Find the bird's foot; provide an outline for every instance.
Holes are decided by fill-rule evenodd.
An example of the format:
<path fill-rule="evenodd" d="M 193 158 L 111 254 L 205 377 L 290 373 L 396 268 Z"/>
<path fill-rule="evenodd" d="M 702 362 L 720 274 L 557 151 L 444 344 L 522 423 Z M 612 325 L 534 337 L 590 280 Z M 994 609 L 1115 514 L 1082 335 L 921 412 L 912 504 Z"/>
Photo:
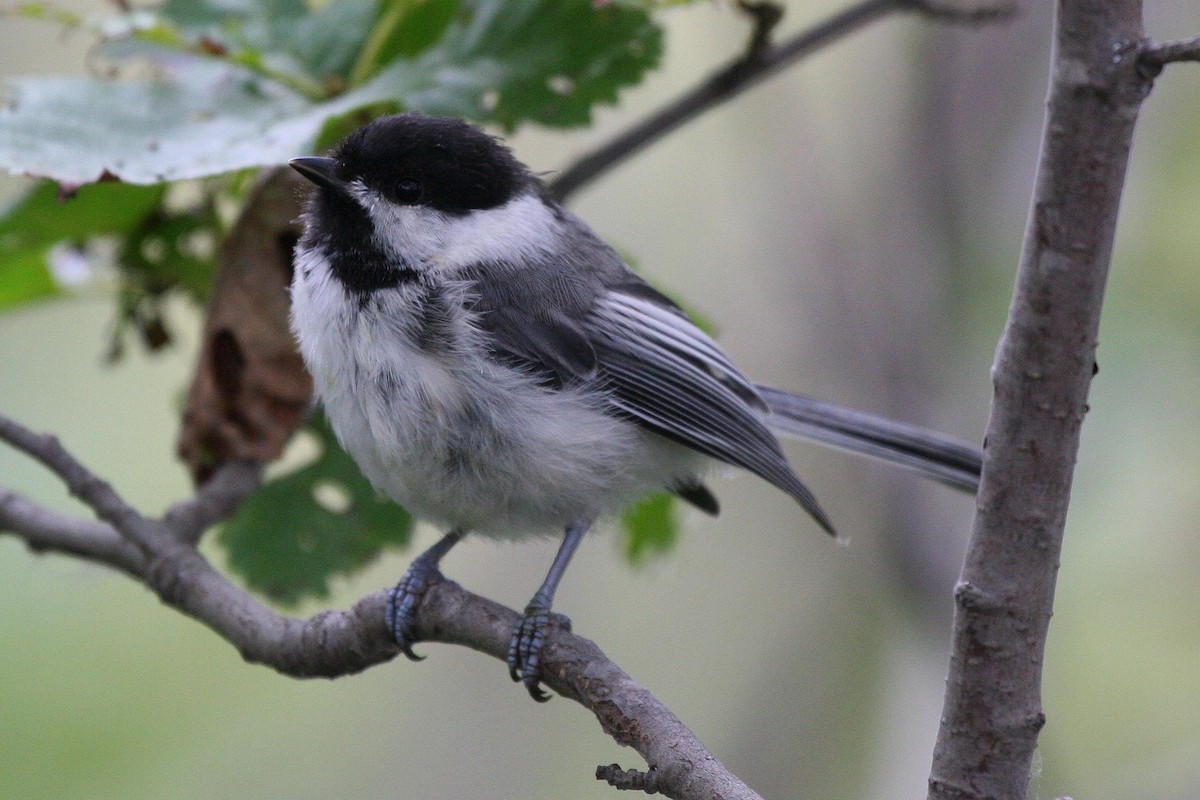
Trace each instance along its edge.
<path fill-rule="evenodd" d="M 552 625 L 557 625 L 568 631 L 572 628 L 569 618 L 564 615 L 553 613 L 549 607 L 533 604 L 527 606 L 520 622 L 515 627 L 511 637 L 507 661 L 511 678 L 522 683 L 533 699 L 539 702 L 546 702 L 551 696 L 540 688 L 541 674 L 541 653 Z"/>
<path fill-rule="evenodd" d="M 416 640 L 413 628 L 417 609 L 425 593 L 434 585 L 444 580 L 435 562 L 420 557 L 415 560 L 395 587 L 390 591 L 386 608 L 386 621 L 393 638 L 408 659 L 418 661 L 425 659 L 413 652 L 412 645 Z"/>

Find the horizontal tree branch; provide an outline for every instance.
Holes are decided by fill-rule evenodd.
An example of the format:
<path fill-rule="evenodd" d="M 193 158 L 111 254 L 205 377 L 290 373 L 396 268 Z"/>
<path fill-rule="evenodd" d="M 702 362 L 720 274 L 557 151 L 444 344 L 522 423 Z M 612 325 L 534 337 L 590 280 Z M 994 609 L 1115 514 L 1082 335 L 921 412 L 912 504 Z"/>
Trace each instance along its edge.
<path fill-rule="evenodd" d="M 82 519 L 47 509 L 7 489 L 0 487 L 0 532 L 16 532 L 34 552 L 58 552 L 105 564 L 138 579 L 143 577 L 146 562 L 142 552 L 105 523 Z"/>
<path fill-rule="evenodd" d="M 1189 61 L 1200 62 L 1200 37 L 1194 37 L 1190 39 L 1161 43 L 1157 43 L 1147 40 L 1143 42 L 1138 55 L 1140 65 L 1147 71 L 1146 77 L 1154 77 L 1161 71 L 1166 64 Z"/>
<path fill-rule="evenodd" d="M 782 14 L 774 4 L 743 2 L 739 4 L 753 19 L 754 27 L 745 52 L 683 94 L 611 141 L 574 162 L 546 184 L 552 196 L 561 202 L 618 164 L 703 113 L 723 103 L 802 58 L 887 15 L 902 12 L 914 12 L 939 21 L 974 24 L 1008 18 L 1015 13 L 1016 5 L 1010 2 L 995 5 L 969 6 L 920 0 L 864 0 L 777 45 L 770 44 L 770 34 Z"/>
<path fill-rule="evenodd" d="M 145 517 L 128 505 L 113 488 L 70 455 L 54 437 L 38 435 L 0 415 L 0 438 L 48 467 L 105 522 L 82 520 L 43 508 L 9 490 L 0 488 L 0 531 L 15 534 L 37 552 L 55 551 L 114 567 L 148 586 L 167 604 L 198 620 L 235 646 L 245 659 L 296 678 L 332 678 L 355 673 L 393 659 L 400 652 L 385 624 L 386 591 L 373 592 L 344 611 L 324 611 L 304 620 L 279 614 L 231 582 L 195 549 L 196 531 L 227 516 L 259 480 L 259 468 L 246 462 L 227 466 L 193 498 L 173 506 L 161 520 Z M 593 711 L 605 732 L 620 744 L 635 748 L 652 768 L 654 790 L 672 798 L 759 798 L 716 759 L 672 712 L 616 665 L 592 642 L 558 626 L 550 632 L 543 654 L 543 683 L 558 693 Z M 511 633 L 521 616 L 515 611 L 474 594 L 448 579 L 430 587 L 417 611 L 414 628 L 418 640 L 462 645 L 505 662 Z"/>

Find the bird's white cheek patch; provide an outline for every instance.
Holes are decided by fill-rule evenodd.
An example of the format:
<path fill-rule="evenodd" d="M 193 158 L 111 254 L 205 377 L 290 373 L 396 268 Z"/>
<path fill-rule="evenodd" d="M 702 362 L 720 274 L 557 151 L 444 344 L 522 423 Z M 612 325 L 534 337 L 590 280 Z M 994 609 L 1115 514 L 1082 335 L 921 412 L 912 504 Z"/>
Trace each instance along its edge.
<path fill-rule="evenodd" d="M 459 267 L 466 264 L 501 261 L 513 264 L 544 260 L 544 254 L 557 248 L 560 223 L 540 198 L 532 195 L 522 195 L 497 208 L 473 212 L 462 217 L 452 219 L 446 230 L 448 236 L 437 260 L 449 267 Z"/>

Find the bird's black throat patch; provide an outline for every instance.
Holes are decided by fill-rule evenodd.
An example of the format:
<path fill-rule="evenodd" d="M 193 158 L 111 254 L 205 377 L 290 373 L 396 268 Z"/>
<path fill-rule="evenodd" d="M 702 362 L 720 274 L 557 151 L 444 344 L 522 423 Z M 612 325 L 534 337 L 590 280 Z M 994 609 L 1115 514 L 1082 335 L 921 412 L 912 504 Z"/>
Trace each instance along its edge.
<path fill-rule="evenodd" d="M 316 247 L 327 256 L 333 276 L 352 293 L 366 295 L 378 290 L 392 288 L 419 279 L 420 272 L 397 260 L 382 250 L 375 241 L 373 225 L 365 210 L 350 198 L 325 188 L 317 188 L 310 203 L 309 213 L 313 218 L 301 241 L 301 247 Z"/>

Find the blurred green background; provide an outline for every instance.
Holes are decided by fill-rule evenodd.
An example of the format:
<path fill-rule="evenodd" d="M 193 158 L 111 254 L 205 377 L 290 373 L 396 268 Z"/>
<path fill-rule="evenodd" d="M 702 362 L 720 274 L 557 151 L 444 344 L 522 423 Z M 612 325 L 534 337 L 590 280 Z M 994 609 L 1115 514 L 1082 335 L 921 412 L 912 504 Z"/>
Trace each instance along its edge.
<path fill-rule="evenodd" d="M 712 318 L 732 358 L 756 378 L 980 441 L 987 414 L 990 360 L 1006 311 L 1037 157 L 1050 37 L 1049 9 L 1030 2 L 1011 24 L 955 30 L 906 16 L 876 24 L 721 108 L 634 159 L 579 196 L 572 207 L 662 287 Z M 8 536 L 0 544 L 0 798 L 150 799 L 233 798 L 612 798 L 612 790 L 591 780 L 596 763 L 642 767 L 635 753 L 615 747 L 586 712 L 563 700 L 535 706 L 498 663 L 464 649 L 425 644 L 426 663 L 395 662 L 343 680 L 299 682 L 244 663 L 230 646 L 121 576 L 59 556 L 35 556 Z M 833 546 L 784 495 L 745 477 L 718 483 L 725 512 L 717 521 L 690 515 L 677 550 L 640 570 L 625 564 L 616 537 L 598 534 L 583 545 L 556 603 L 581 631 L 666 702 L 731 769 L 767 798 L 923 798 L 945 674 L 950 598 L 973 508 L 968 498 L 875 465 L 798 444 L 788 454 L 852 543 Z M 1037 797 L 1200 797 L 1200 491 L 1200 325 L 1200 139 L 1195 130 L 1200 72 L 1186 65 L 1167 70 L 1145 107 L 1133 153 L 1067 535 L 1044 681 L 1047 716 L 1032 793 Z M 189 490 L 173 454 L 178 402 L 194 359 L 196 311 L 178 309 L 180 340 L 164 357 L 133 353 L 115 369 L 101 364 L 114 307 L 101 289 L 0 316 L 0 411 L 54 433 L 143 510 L 157 511 Z M 512 140 L 518 155 L 537 170 L 559 169 L 740 51 L 746 28 L 725 3 L 669 11 L 665 66 L 584 132 L 523 131 Z M 540 582 L 555 545 L 470 542 L 447 559 L 446 572 L 476 592 L 519 607 Z M 43 24 L 0 18 L 0 75 L 82 71 L 89 39 Z M 0 448 L 0 482 L 58 509 L 77 509 L 55 480 L 26 460 Z M 1149 2 L 1148 31 L 1159 40 L 1191 36 L 1200 28 L 1200 2 Z M 341 607 L 398 577 L 412 554 L 400 554 L 342 585 L 327 606 Z M 795 31 L 841 6 L 792 2 L 782 32 Z M 75 1 L 71 6 L 102 13 L 107 3 Z M 437 533 L 423 528 L 416 544 L 425 548 Z"/>

